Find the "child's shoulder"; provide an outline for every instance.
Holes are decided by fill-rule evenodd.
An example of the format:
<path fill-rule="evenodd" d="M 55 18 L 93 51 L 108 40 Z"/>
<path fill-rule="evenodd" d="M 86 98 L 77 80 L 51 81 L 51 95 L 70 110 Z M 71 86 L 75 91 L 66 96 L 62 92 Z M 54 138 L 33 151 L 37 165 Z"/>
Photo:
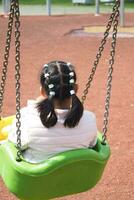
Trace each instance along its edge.
<path fill-rule="evenodd" d="M 83 115 L 83 117 L 89 120 L 96 120 L 95 112 L 94 114 L 93 112 L 86 110 L 84 110 Z"/>

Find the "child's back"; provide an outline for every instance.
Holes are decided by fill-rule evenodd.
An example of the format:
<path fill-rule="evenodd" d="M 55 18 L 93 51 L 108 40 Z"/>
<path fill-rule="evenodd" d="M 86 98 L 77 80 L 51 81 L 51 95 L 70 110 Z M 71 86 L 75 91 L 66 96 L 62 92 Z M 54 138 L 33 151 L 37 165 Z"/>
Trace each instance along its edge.
<path fill-rule="evenodd" d="M 76 96 L 74 90 L 74 86 L 76 79 L 73 74 L 75 72 L 72 70 L 68 73 L 74 72 L 70 76 L 69 80 L 75 80 L 71 82 L 73 83 L 68 82 L 69 88 L 69 92 L 71 90 L 70 97 L 64 98 L 58 103 L 58 98 L 49 103 L 55 106 L 48 111 L 48 107 L 51 107 L 47 101 L 46 104 L 41 103 L 36 101 L 28 101 L 27 107 L 21 109 L 21 133 L 22 147 L 24 150 L 23 155 L 26 161 L 33 163 L 37 163 L 42 161 L 60 152 L 66 151 L 79 148 L 83 148 L 92 147 L 96 144 L 97 136 L 97 131 L 96 120 L 95 116 L 92 112 L 86 111 L 83 112 L 83 107 L 82 105 Z M 16 128 L 16 123 L 14 122 L 12 126 L 12 130 L 9 136 L 9 140 L 15 143 L 17 142 L 15 130 Z M 57 86 L 54 82 L 48 84 L 50 89 L 49 93 L 53 93 L 52 98 L 56 96 L 56 91 L 52 88 Z M 74 95 L 74 101 L 70 107 L 71 100 L 69 98 Z M 44 71 L 44 78 L 51 75 L 49 74 L 45 75 Z M 71 67 L 69 63 L 69 71 Z M 65 67 L 68 67 L 67 63 Z M 77 105 L 73 105 L 74 102 Z M 63 84 L 64 79 L 61 83 Z M 62 71 L 59 72 L 62 74 Z M 74 109 L 71 111 L 69 110 Z M 72 99 L 73 102 L 73 96 Z"/>

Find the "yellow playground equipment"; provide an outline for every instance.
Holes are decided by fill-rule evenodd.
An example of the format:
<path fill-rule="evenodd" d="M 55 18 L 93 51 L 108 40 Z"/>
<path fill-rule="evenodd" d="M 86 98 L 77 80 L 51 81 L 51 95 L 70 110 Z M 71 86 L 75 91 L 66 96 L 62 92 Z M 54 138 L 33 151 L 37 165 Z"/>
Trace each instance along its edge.
<path fill-rule="evenodd" d="M 0 142 L 7 139 L 8 133 L 8 131 L 6 131 L 5 127 L 9 126 L 12 122 L 14 120 L 15 116 L 9 116 L 11 117 L 6 117 L 1 119 L 0 122 Z"/>

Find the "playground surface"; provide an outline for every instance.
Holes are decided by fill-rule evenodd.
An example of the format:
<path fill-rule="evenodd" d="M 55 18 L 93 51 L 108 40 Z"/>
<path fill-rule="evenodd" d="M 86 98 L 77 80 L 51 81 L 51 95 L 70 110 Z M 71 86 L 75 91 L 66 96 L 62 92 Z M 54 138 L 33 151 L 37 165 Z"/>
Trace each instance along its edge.
<path fill-rule="evenodd" d="M 64 15 L 48 17 L 46 16 L 33 16 L 21 17 L 21 90 L 22 108 L 26 103 L 27 99 L 31 99 L 36 98 L 39 94 L 38 87 L 39 89 L 38 76 L 42 65 L 52 60 L 64 60 L 73 63 L 76 67 L 78 78 L 79 90 L 77 95 L 81 97 L 85 85 L 95 57 L 101 40 L 101 37 L 86 35 L 76 35 L 71 33 L 75 30 L 78 30 L 90 26 L 104 26 L 108 20 L 108 14 L 104 14 L 98 17 L 91 14 L 87 15 Z M 117 42 L 116 59 L 114 67 L 114 71 L 112 92 L 110 112 L 108 136 L 108 140 L 111 146 L 111 156 L 101 181 L 92 190 L 79 194 L 61 198 L 58 200 L 133 200 L 134 194 L 134 150 L 133 146 L 134 142 L 134 125 L 133 121 L 134 117 L 134 69 L 133 65 L 134 61 L 134 38 L 119 37 Z M 102 126 L 104 107 L 104 103 L 106 91 L 106 76 L 107 76 L 110 41 L 110 38 L 109 40 L 97 70 L 96 75 L 85 104 L 85 108 L 91 110 L 96 113 L 98 129 L 102 131 Z M 3 115 L 7 116 L 15 113 L 14 69 L 14 45 L 12 41 L 11 50 L 12 52 L 10 56 L 8 77 L 3 111 Z M 2 65 L 5 36 L 7 24 L 7 18 L 0 18 L 0 66 Z M 16 200 L 18 199 L 8 192 L 1 179 L 0 180 L 0 200 Z M 134 13 L 126 14 L 126 26 L 130 27 L 134 25 Z"/>

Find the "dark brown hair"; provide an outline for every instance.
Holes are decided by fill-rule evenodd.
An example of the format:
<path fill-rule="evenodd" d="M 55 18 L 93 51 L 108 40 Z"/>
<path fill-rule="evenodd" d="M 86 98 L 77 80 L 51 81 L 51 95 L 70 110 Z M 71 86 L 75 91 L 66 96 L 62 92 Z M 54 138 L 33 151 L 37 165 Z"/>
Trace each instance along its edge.
<path fill-rule="evenodd" d="M 45 91 L 48 97 L 42 101 L 38 103 L 37 107 L 38 111 L 40 114 L 40 118 L 42 122 L 43 125 L 48 128 L 53 126 L 55 125 L 57 121 L 57 117 L 55 111 L 54 105 L 53 103 L 54 99 L 56 99 L 61 102 L 70 97 L 72 97 L 72 104 L 69 111 L 68 111 L 64 124 L 65 127 L 69 127 L 71 128 L 76 126 L 81 118 L 83 113 L 83 105 L 79 99 L 76 95 L 74 91 L 75 86 L 76 82 L 76 74 L 74 70 L 74 67 L 69 63 L 68 63 L 61 61 L 52 61 L 44 66 L 41 72 L 40 79 L 40 83 L 42 87 Z"/>

